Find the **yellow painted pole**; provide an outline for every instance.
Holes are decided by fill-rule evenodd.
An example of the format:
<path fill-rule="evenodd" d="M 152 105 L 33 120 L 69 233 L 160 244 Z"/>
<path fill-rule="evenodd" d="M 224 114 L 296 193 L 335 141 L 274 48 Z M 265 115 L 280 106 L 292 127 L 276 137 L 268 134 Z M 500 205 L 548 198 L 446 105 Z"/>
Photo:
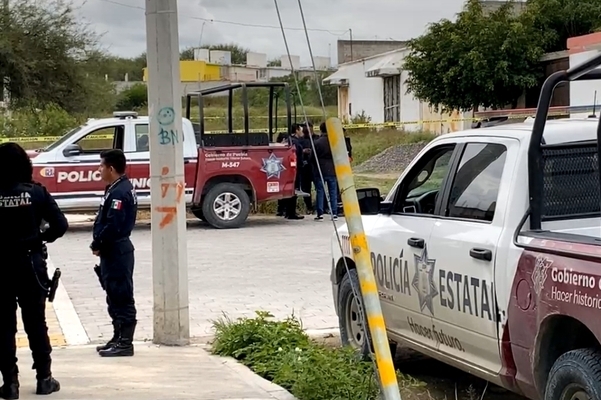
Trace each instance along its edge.
<path fill-rule="evenodd" d="M 354 261 L 357 269 L 366 317 L 373 344 L 383 398 L 387 400 L 401 400 L 396 374 L 391 354 L 375 278 L 371 263 L 367 240 L 364 230 L 352 172 L 348 155 L 341 122 L 338 118 L 329 118 L 326 122 L 328 137 L 333 157 L 338 184 L 340 188 L 344 210 L 344 214 L 348 228 Z M 337 206 L 331 204 L 331 208 Z"/>

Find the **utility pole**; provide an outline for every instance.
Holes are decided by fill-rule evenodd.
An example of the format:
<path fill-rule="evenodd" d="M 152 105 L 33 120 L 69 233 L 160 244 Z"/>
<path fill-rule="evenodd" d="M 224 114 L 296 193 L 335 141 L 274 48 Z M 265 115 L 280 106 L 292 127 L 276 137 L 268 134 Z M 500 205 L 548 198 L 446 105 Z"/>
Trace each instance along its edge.
<path fill-rule="evenodd" d="M 353 38 L 352 29 L 349 29 L 350 41 L 350 52 L 351 60 L 349 61 L 353 61 L 354 60 L 353 53 Z"/>
<path fill-rule="evenodd" d="M 9 17 L 9 0 L 3 0 L 2 7 L 3 19 L 2 24 L 4 25 L 4 29 L 8 29 L 9 25 L 8 21 Z M 0 102 L 7 102 L 6 77 L 0 74 Z"/>
<path fill-rule="evenodd" d="M 188 345 L 190 339 L 186 228 L 185 181 L 183 155 L 183 140 L 178 28 L 177 0 L 146 0 L 147 57 L 148 77 L 151 198 L 151 217 L 153 284 L 153 316 L 154 328 L 153 343 L 166 345 Z"/>

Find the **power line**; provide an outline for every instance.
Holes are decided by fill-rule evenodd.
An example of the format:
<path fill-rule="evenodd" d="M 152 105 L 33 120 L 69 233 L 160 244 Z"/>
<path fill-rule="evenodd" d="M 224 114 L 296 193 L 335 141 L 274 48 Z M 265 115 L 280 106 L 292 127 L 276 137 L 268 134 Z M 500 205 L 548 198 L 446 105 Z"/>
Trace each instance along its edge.
<path fill-rule="evenodd" d="M 258 28 L 273 29 L 281 30 L 279 26 L 272 25 L 253 24 L 240 22 L 219 20 L 192 16 L 183 16 L 186 18 L 208 22 L 214 23 L 218 23 L 237 26 Z M 320 32 L 324 32 L 339 37 L 344 35 L 350 30 L 343 31 L 341 30 L 337 32 L 325 29 L 313 28 L 308 29 L 308 31 Z M 112 0 L 100 0 L 107 3 L 108 3 L 125 7 L 135 9 L 145 10 L 145 8 L 141 6 L 134 5 L 122 3 L 118 1 Z M 303 27 L 289 27 L 285 30 L 298 31 L 304 31 Z"/>

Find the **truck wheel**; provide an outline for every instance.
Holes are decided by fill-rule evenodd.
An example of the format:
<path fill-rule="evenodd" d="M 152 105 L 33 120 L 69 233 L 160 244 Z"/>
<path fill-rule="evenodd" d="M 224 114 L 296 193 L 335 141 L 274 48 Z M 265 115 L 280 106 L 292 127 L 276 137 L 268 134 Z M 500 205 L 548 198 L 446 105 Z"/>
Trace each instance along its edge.
<path fill-rule="evenodd" d="M 221 229 L 230 229 L 240 227 L 246 220 L 250 212 L 250 200 L 246 192 L 238 185 L 230 183 L 219 183 L 210 189 L 203 200 L 202 209 L 202 213 L 207 223 L 216 228 Z"/>
<path fill-rule="evenodd" d="M 368 328 L 364 329 L 360 314 L 360 308 L 362 304 L 362 296 L 360 292 L 358 273 L 356 269 L 351 269 L 342 279 L 339 290 L 338 303 L 338 308 L 340 332 L 342 344 L 350 346 L 356 349 L 359 354 L 367 360 L 373 351 L 370 332 Z M 391 354 L 394 359 L 396 353 L 397 345 L 391 342 L 390 347 Z M 356 298 L 353 292 L 353 288 L 358 291 L 359 300 Z"/>
<path fill-rule="evenodd" d="M 544 400 L 582 400 L 601 399 L 601 353 L 593 349 L 578 349 L 566 353 L 560 356 L 554 364 L 550 372 L 545 391 Z"/>
<path fill-rule="evenodd" d="M 203 213 L 202 208 L 194 208 L 192 209 L 191 210 L 192 214 L 197 218 L 203 221 L 205 221 L 205 218 Z"/>

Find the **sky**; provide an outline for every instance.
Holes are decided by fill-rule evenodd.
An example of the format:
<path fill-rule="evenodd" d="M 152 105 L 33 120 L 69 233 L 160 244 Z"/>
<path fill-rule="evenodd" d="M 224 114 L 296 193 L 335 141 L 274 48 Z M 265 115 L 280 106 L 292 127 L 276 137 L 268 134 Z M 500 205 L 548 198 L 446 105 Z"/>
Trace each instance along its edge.
<path fill-rule="evenodd" d="M 352 29 L 353 39 L 404 40 L 421 35 L 429 23 L 436 22 L 443 18 L 453 19 L 460 10 L 465 0 L 301 0 L 314 56 L 331 56 L 333 65 L 336 65 L 336 43 L 338 39 L 349 39 L 349 29 Z M 279 25 L 274 0 L 178 0 L 180 48 L 214 44 L 235 43 L 256 52 L 267 54 L 270 59 L 287 54 Z M 146 49 L 144 0 L 74 0 L 78 7 L 76 11 L 82 18 L 100 37 L 101 46 L 111 53 L 124 57 L 135 57 Z M 308 46 L 297 0 L 277 0 L 291 53 L 300 56 L 302 65 L 310 65 Z"/>

